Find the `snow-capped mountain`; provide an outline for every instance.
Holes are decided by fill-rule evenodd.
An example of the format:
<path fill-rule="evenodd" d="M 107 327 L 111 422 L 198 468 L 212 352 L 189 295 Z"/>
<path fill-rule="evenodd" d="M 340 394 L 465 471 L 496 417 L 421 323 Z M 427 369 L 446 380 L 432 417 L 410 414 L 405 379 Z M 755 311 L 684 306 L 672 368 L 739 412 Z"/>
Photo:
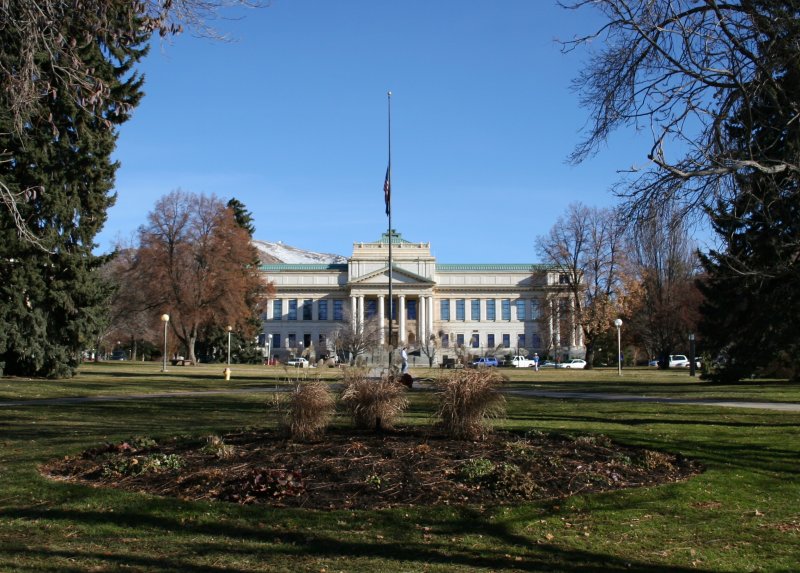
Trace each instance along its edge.
<path fill-rule="evenodd" d="M 252 244 L 258 250 L 260 262 L 263 264 L 286 263 L 291 264 L 340 264 L 347 263 L 347 259 L 339 255 L 313 252 L 286 245 L 281 242 L 272 242 L 256 240 L 252 240 Z"/>

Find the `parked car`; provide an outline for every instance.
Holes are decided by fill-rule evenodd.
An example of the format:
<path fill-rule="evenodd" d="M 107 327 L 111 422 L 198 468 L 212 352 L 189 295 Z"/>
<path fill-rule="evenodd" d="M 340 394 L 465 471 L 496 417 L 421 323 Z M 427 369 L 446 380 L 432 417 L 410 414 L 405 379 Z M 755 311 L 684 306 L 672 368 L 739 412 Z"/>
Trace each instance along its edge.
<path fill-rule="evenodd" d="M 306 368 L 310 365 L 307 359 L 303 357 L 297 357 L 299 358 L 294 358 L 287 361 L 287 366 L 293 366 L 299 368 Z"/>
<path fill-rule="evenodd" d="M 512 356 L 508 361 L 511 366 L 521 368 L 534 367 L 534 361 L 526 358 L 522 356 Z"/>
<path fill-rule="evenodd" d="M 499 365 L 497 359 L 494 357 L 482 357 L 472 362 L 471 367 L 496 367 Z"/>
<path fill-rule="evenodd" d="M 127 351 L 123 350 L 115 350 L 112 354 L 110 358 L 110 360 L 124 361 L 127 360 Z"/>
<path fill-rule="evenodd" d="M 556 365 L 557 368 L 572 369 L 584 369 L 586 365 L 586 361 L 581 359 L 572 359 L 572 360 L 562 363 Z"/>
<path fill-rule="evenodd" d="M 554 362 L 548 360 L 541 363 L 540 364 L 540 368 L 554 368 L 558 365 Z"/>
<path fill-rule="evenodd" d="M 690 362 L 688 358 L 684 355 L 670 355 L 669 360 L 669 368 L 690 368 Z M 695 364 L 698 369 L 701 365 L 699 360 L 696 360 Z"/>

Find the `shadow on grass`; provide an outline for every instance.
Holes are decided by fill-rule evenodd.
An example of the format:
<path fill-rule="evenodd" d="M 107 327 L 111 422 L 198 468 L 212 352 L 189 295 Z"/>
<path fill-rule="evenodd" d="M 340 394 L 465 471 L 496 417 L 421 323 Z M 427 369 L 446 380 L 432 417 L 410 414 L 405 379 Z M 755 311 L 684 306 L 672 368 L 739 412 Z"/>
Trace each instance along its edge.
<path fill-rule="evenodd" d="M 573 414 L 559 409 L 565 407 L 563 402 L 560 408 L 543 409 L 527 414 L 514 414 L 509 419 L 527 426 L 545 429 L 558 428 L 558 432 L 580 435 L 584 426 L 590 433 L 609 433 L 615 440 L 633 445 L 682 454 L 700 459 L 703 463 L 742 468 L 759 472 L 784 472 L 800 476 L 797 460 L 800 456 L 800 440 L 773 441 L 776 430 L 785 436 L 800 435 L 800 415 L 794 414 L 734 411 L 720 413 L 718 409 L 708 410 L 704 408 L 637 404 L 627 408 L 619 403 L 606 405 L 602 408 L 593 403 L 593 414 Z"/>
<path fill-rule="evenodd" d="M 57 509 L 23 508 L 12 512 L 16 519 L 60 521 L 76 526 L 139 530 L 128 533 L 117 531 L 121 535 L 142 535 L 143 530 L 170 532 L 171 544 L 176 544 L 176 535 L 192 541 L 187 557 L 174 555 L 164 556 L 115 552 L 113 545 L 100 552 L 79 549 L 73 552 L 39 547 L 0 547 L 0 554 L 14 560 L 23 559 L 39 560 L 57 558 L 97 561 L 112 565 L 160 570 L 199 571 L 240 571 L 233 565 L 213 566 L 197 564 L 197 555 L 216 561 L 222 556 L 235 564 L 238 556 L 245 560 L 257 553 L 263 566 L 273 560 L 287 570 L 294 568 L 291 560 L 372 559 L 409 564 L 466 567 L 492 570 L 593 572 L 598 571 L 625 571 L 642 573 L 695 572 L 704 570 L 632 561 L 615 556 L 560 548 L 553 544 L 543 543 L 515 533 L 504 523 L 488 523 L 486 515 L 476 511 L 460 510 L 457 518 L 432 524 L 430 537 L 407 535 L 402 539 L 381 538 L 380 532 L 408 530 L 409 524 L 399 513 L 369 514 L 371 521 L 378 522 L 366 540 L 356 540 L 353 535 L 319 533 L 314 527 L 300 532 L 278 524 L 282 517 L 297 516 L 295 511 L 282 512 L 273 510 L 256 514 L 259 519 L 272 523 L 266 528 L 247 527 L 225 520 L 214 523 L 189 523 L 143 511 L 131 511 L 110 513 Z M 479 535 L 486 539 L 480 548 L 451 541 L 451 535 Z M 333 520 L 342 514 L 326 514 L 331 528 L 336 531 Z M 60 565 L 49 570 L 68 571 Z"/>

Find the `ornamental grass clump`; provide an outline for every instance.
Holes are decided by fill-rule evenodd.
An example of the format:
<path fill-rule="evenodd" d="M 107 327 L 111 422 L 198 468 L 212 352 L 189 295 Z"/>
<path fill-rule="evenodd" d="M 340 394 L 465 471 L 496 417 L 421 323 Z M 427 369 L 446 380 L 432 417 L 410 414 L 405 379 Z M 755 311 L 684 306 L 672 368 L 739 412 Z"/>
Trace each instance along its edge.
<path fill-rule="evenodd" d="M 287 415 L 287 423 L 289 432 L 292 439 L 303 441 L 318 438 L 325 430 L 335 414 L 335 399 L 327 384 L 319 380 L 296 383 L 289 399 L 289 407 Z"/>
<path fill-rule="evenodd" d="M 487 423 L 489 419 L 505 416 L 505 399 L 499 391 L 499 386 L 504 382 L 504 378 L 497 370 L 493 369 L 463 370 L 456 371 L 440 379 L 437 384 L 437 391 L 439 403 L 437 415 L 446 434 L 455 439 L 470 440 L 479 440 L 485 437 L 489 430 Z"/>
<path fill-rule="evenodd" d="M 408 401 L 405 395 L 406 388 L 402 385 L 395 381 L 393 377 L 385 375 L 380 378 L 368 378 L 364 369 L 348 369 L 344 376 L 344 388 L 339 399 L 358 428 L 391 429 L 394 423 L 408 406 Z"/>

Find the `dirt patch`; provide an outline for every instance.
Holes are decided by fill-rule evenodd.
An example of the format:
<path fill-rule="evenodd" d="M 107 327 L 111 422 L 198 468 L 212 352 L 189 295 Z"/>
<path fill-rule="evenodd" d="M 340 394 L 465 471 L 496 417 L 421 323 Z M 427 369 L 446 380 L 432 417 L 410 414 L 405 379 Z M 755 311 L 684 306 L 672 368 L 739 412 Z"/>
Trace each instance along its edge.
<path fill-rule="evenodd" d="M 699 464 L 682 456 L 618 445 L 604 436 L 573 437 L 538 433 L 495 433 L 483 442 L 452 441 L 430 429 L 402 428 L 378 434 L 343 429 L 329 431 L 323 439 L 312 443 L 296 443 L 271 430 L 250 430 L 201 439 L 173 439 L 160 444 L 140 438 L 87 450 L 80 455 L 50 462 L 41 471 L 52 478 L 193 500 L 220 500 L 246 504 L 263 503 L 275 506 L 333 509 L 368 508 L 372 509 L 412 505 L 513 503 L 521 501 L 563 498 L 575 494 L 654 485 L 684 480 L 702 470 Z"/>

